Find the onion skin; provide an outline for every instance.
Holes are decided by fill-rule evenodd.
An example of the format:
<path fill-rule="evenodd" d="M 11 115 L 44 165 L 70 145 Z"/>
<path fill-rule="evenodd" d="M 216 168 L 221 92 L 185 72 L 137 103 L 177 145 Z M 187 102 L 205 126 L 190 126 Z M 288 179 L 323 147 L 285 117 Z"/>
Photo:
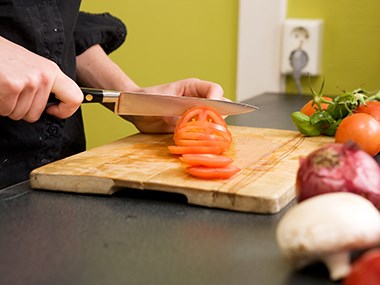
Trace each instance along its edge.
<path fill-rule="evenodd" d="M 296 186 L 296 194 L 298 202 L 300 202 L 311 197 L 322 194 L 333 192 L 351 192 L 362 196 L 372 202 L 376 208 L 380 209 L 380 167 L 373 157 L 366 153 L 353 143 L 350 142 L 345 144 L 335 143 L 328 144 L 312 152 L 305 158 L 300 158 L 300 166 L 297 173 Z"/>

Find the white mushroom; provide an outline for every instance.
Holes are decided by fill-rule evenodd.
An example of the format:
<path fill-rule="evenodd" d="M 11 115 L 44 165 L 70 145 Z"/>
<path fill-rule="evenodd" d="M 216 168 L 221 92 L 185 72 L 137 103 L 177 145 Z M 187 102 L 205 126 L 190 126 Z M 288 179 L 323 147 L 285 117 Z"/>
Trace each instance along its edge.
<path fill-rule="evenodd" d="M 297 269 L 304 267 L 315 261 L 321 260 L 328 268 L 331 280 L 338 280 L 344 278 L 350 271 L 350 251 L 374 247 L 380 244 L 380 214 L 373 204 L 366 199 L 358 195 L 346 192 L 339 192 L 320 195 L 308 199 L 296 205 L 285 213 L 278 225 L 276 234 L 279 247 L 284 256 L 290 260 Z"/>

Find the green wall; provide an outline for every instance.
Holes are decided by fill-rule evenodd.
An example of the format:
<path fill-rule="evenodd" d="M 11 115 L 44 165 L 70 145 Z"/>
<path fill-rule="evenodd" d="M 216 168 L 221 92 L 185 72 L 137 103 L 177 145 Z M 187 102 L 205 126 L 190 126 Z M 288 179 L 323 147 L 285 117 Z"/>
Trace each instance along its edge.
<path fill-rule="evenodd" d="M 325 89 L 325 93 L 332 95 L 339 94 L 341 90 L 351 90 L 360 87 L 370 90 L 380 89 L 380 22 L 379 18 L 380 4 L 379 0 L 297 0 L 288 0 L 288 7 L 287 18 L 319 18 L 324 19 L 324 40 L 323 49 L 322 72 L 326 80 Z M 292 92 L 296 91 L 293 81 L 288 77 L 286 87 L 287 91 Z M 322 79 L 322 76 L 312 80 L 313 86 L 318 87 Z M 308 80 L 304 78 L 303 82 L 304 90 L 308 92 Z"/>
<path fill-rule="evenodd" d="M 226 96 L 234 100 L 235 97 L 238 1 L 202 0 L 138 0 L 117 0 L 113 1 L 95 0 L 83 0 L 81 10 L 96 13 L 108 12 L 118 17 L 126 23 L 128 31 L 127 39 L 124 45 L 110 55 L 122 68 L 132 78 L 141 86 L 148 86 L 190 77 L 195 77 L 217 82 L 223 86 Z M 83 108 L 88 149 L 103 144 L 136 132 L 135 128 L 129 123 L 122 120 L 101 106 L 89 104 L 82 107 Z"/>

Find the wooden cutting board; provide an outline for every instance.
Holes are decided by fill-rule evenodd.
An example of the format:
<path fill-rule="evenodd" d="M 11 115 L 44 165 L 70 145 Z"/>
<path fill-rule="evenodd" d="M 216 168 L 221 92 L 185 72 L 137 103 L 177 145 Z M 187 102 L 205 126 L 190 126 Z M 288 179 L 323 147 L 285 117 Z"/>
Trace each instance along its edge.
<path fill-rule="evenodd" d="M 111 194 L 120 190 L 128 192 L 128 188 L 158 190 L 183 194 L 186 196 L 189 204 L 220 208 L 239 211 L 261 213 L 277 213 L 290 202 L 295 196 L 294 186 L 300 157 L 305 156 L 315 149 L 333 140 L 329 137 L 305 137 L 298 132 L 283 130 L 229 126 L 233 138 L 233 144 L 228 154 L 234 159 L 234 164 L 241 168 L 240 172 L 228 180 L 205 180 L 193 178 L 184 172 L 185 165 L 175 156 L 168 153 L 167 146 L 173 144 L 172 135 L 158 135 L 136 134 L 44 166 L 34 170 L 30 176 L 31 187 L 35 189 L 101 194 Z"/>

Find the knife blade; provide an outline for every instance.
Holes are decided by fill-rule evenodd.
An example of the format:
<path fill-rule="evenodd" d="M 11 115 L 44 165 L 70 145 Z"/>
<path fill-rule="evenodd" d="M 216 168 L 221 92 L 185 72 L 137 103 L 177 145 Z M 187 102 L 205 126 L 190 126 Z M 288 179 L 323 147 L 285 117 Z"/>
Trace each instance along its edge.
<path fill-rule="evenodd" d="M 81 88 L 84 95 L 83 103 L 90 103 L 94 102 L 103 103 L 115 103 L 114 112 L 119 115 L 131 115 L 154 116 L 181 116 L 188 108 L 195 106 L 206 106 L 214 108 L 222 115 L 231 115 L 247 113 L 257 110 L 259 107 L 252 105 L 243 103 L 194 97 L 176 96 L 168 95 L 137 92 L 120 91 L 91 88 Z"/>

